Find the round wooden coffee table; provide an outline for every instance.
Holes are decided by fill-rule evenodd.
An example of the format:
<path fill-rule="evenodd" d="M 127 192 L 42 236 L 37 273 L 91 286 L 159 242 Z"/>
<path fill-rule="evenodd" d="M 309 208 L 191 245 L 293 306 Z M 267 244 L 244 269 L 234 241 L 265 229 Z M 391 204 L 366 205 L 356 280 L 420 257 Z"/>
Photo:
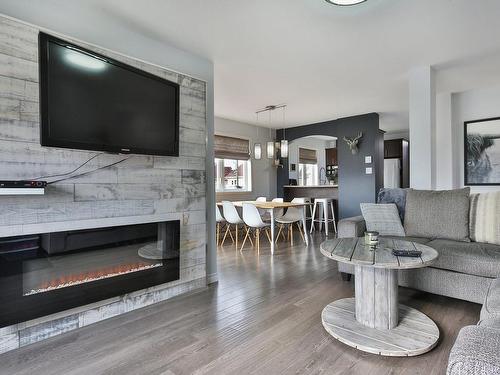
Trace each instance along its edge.
<path fill-rule="evenodd" d="M 374 250 L 364 244 L 364 238 L 341 238 L 324 241 L 320 246 L 322 254 L 331 259 L 355 266 L 355 298 L 348 298 L 335 301 L 326 306 L 322 313 L 323 326 L 333 337 L 346 344 L 366 352 L 387 356 L 415 356 L 429 351 L 436 345 L 439 338 L 439 329 L 431 319 L 421 312 L 413 308 L 398 304 L 398 270 L 426 267 L 437 259 L 439 253 L 431 247 L 413 242 L 381 238 L 378 247 Z M 393 256 L 392 252 L 393 248 L 417 250 L 423 251 L 421 257 L 415 258 Z"/>

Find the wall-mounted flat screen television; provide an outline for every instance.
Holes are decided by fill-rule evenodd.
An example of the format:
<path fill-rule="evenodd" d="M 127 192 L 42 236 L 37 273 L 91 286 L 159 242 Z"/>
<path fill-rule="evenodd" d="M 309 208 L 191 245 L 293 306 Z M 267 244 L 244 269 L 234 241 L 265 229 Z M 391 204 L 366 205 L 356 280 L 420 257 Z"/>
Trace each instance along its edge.
<path fill-rule="evenodd" d="M 41 129 L 41 145 L 46 146 L 125 153 L 178 156 L 179 130 L 179 85 L 55 37 L 40 32 L 39 40 L 40 97 Z"/>

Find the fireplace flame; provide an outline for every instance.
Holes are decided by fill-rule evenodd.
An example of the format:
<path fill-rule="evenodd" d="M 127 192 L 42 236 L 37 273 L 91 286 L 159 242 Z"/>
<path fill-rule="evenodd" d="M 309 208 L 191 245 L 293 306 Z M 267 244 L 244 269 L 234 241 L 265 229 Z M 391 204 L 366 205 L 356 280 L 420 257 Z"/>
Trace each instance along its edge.
<path fill-rule="evenodd" d="M 38 287 L 24 294 L 26 296 L 45 292 L 62 288 L 112 277 L 162 266 L 162 263 L 153 264 L 142 262 L 138 262 L 134 263 L 109 267 L 76 274 L 63 275 L 57 278 L 47 281 L 41 282 Z"/>

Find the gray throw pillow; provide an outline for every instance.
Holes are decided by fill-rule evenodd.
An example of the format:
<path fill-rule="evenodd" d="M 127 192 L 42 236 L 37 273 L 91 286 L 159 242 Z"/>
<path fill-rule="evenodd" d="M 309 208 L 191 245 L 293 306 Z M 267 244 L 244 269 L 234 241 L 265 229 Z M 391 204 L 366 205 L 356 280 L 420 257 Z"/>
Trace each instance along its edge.
<path fill-rule="evenodd" d="M 380 235 L 395 236 L 405 236 L 405 232 L 401 222 L 396 204 L 385 204 L 361 203 L 360 205 L 363 217 L 366 223 L 366 227 L 368 231 L 377 231 Z"/>
<path fill-rule="evenodd" d="M 417 190 L 409 189 L 406 196 L 406 202 L 404 228 L 407 236 L 448 239 L 459 241 L 470 242 L 469 235 L 469 201 L 470 187 L 456 190 L 440 191 Z"/>
<path fill-rule="evenodd" d="M 378 193 L 377 203 L 387 204 L 392 203 L 396 204 L 402 224 L 404 221 L 406 199 L 407 189 L 401 188 L 381 188 Z"/>

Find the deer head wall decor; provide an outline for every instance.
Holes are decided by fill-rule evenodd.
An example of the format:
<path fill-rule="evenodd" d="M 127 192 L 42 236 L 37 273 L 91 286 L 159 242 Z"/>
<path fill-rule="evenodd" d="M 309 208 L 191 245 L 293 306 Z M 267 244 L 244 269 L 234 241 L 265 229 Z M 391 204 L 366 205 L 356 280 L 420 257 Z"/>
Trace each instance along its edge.
<path fill-rule="evenodd" d="M 359 132 L 357 136 L 351 139 L 346 137 L 343 138 L 346 143 L 347 143 L 353 155 L 357 154 L 358 152 L 358 144 L 360 139 L 362 138 L 363 134 L 362 132 Z"/>

